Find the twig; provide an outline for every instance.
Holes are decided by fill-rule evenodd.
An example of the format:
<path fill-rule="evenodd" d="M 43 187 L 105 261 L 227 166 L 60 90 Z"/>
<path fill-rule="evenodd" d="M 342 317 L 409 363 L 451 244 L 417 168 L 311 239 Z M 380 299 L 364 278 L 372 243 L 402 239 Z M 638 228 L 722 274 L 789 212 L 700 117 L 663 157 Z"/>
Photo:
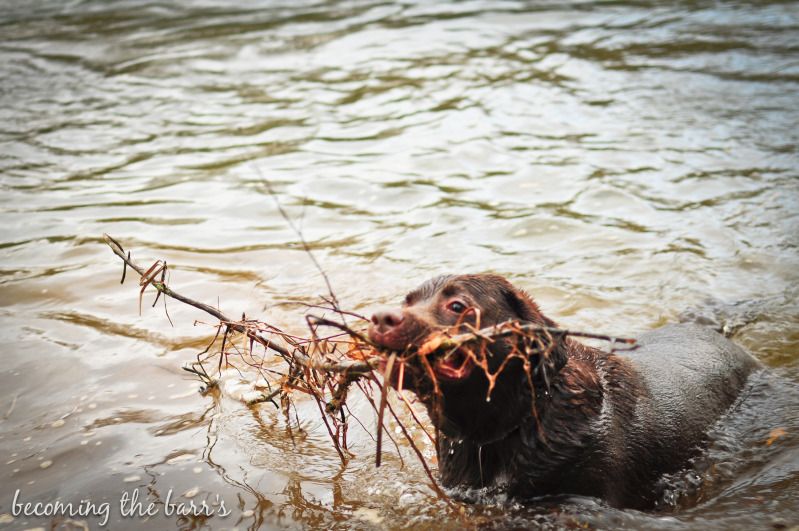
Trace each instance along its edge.
<path fill-rule="evenodd" d="M 382 432 L 387 429 L 384 425 L 383 421 L 385 408 L 387 403 L 389 383 L 392 377 L 393 367 L 396 360 L 396 354 L 390 354 L 386 365 L 381 392 L 380 406 L 378 411 L 377 432 L 377 444 L 375 460 L 375 466 L 379 468 L 381 464 L 382 444 Z"/>
<path fill-rule="evenodd" d="M 217 318 L 233 330 L 245 334 L 253 340 L 287 358 L 294 358 L 299 364 L 312 369 L 333 372 L 369 372 L 377 366 L 378 360 L 359 361 L 349 360 L 333 362 L 315 362 L 306 355 L 298 352 L 290 352 L 285 348 L 274 343 L 271 338 L 264 337 L 260 331 L 256 331 L 233 320 L 214 307 L 187 297 L 174 291 L 163 282 L 150 279 L 148 284 L 167 296 L 199 309 Z M 635 345 L 636 341 L 632 339 L 531 324 L 520 324 L 514 321 L 508 321 L 495 326 L 485 328 L 472 332 L 450 336 L 442 335 L 437 336 L 436 341 L 441 341 L 435 348 L 429 349 L 427 353 L 458 347 L 478 339 L 494 339 L 522 332 L 544 332 L 554 335 L 583 337 L 630 345 Z M 115 254 L 142 277 L 150 276 L 156 264 L 147 271 L 126 254 L 121 245 L 108 234 L 104 234 L 104 239 Z M 309 316 L 318 325 L 337 327 L 368 345 L 372 344 L 366 337 L 343 324 L 319 317 Z M 426 345 L 432 346 L 429 339 Z"/>
<path fill-rule="evenodd" d="M 272 188 L 270 181 L 264 177 L 259 167 L 255 166 L 255 168 L 265 185 L 268 192 L 273 199 L 280 214 L 297 236 L 305 252 L 323 278 L 329 293 L 332 305 L 334 310 L 341 315 L 338 300 L 333 290 L 328 276 L 317 260 L 305 238 L 300 228 L 299 229 L 280 203 L 276 194 Z"/>
<path fill-rule="evenodd" d="M 171 289 L 163 282 L 150 279 L 146 286 L 150 285 L 160 292 L 169 297 L 201 310 L 215 317 L 232 330 L 246 335 L 263 346 L 276 352 L 285 358 L 292 358 L 301 365 L 308 368 L 322 371 L 333 372 L 367 373 L 377 366 L 378 360 L 360 361 L 351 360 L 318 362 L 313 361 L 310 357 L 300 352 L 291 352 L 287 349 L 277 344 L 269 337 L 265 337 L 262 333 L 233 320 L 217 309 L 209 305 L 187 297 Z M 122 246 L 110 235 L 104 234 L 104 240 L 115 254 L 128 266 L 134 270 L 143 278 L 152 272 L 152 267 L 147 271 L 133 259 L 126 254 Z"/>
<path fill-rule="evenodd" d="M 535 324 L 521 324 L 517 321 L 511 320 L 489 327 L 466 333 L 449 336 L 444 333 L 429 338 L 419 349 L 425 353 L 429 353 L 456 348 L 478 339 L 485 340 L 490 342 L 495 339 L 512 335 L 517 335 L 521 332 L 541 332 L 555 336 L 569 336 L 582 337 L 607 341 L 612 343 L 620 343 L 632 346 L 621 349 L 617 348 L 613 350 L 631 350 L 637 347 L 636 340 L 632 338 L 625 338 L 539 325 Z M 428 345 L 427 350 L 424 345 Z"/>

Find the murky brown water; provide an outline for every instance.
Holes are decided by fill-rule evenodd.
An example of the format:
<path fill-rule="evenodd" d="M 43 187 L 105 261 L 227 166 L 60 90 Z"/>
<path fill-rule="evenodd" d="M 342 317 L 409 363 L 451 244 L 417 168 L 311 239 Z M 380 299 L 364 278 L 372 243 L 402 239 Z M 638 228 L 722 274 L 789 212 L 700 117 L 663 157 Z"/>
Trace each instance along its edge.
<path fill-rule="evenodd" d="M 605 528 L 763 528 L 799 524 L 799 155 L 799 3 L 789 2 L 574 3 L 564 9 L 561 2 L 250 2 L 245 10 L 198 1 L 5 0 L 0 8 L 0 320 L 0 530 L 49 526 L 50 518 L 10 517 L 15 490 L 23 501 L 110 502 L 110 528 L 460 528 L 466 520 L 489 527 L 590 525 Z M 252 411 L 233 401 L 202 396 L 180 368 L 210 339 L 209 329 L 192 323 L 206 316 L 176 303 L 169 305 L 173 329 L 160 309 L 138 312 L 135 284 L 119 286 L 120 264 L 99 238 L 104 231 L 118 237 L 143 262 L 165 257 L 172 266 L 172 286 L 191 296 L 301 331 L 301 308 L 278 304 L 323 293 L 324 285 L 263 186 L 261 174 L 272 181 L 281 201 L 297 217 L 345 306 L 363 311 L 400 298 L 408 288 L 439 272 L 497 271 L 533 293 L 548 313 L 569 326 L 628 336 L 676 319 L 686 311 L 744 325 L 734 337 L 773 369 L 754 384 L 747 398 L 714 433 L 714 445 L 689 474 L 673 479 L 675 491 L 695 485 L 672 509 L 657 513 L 612 510 L 593 500 L 557 500 L 526 507 L 497 500 L 466 507 L 460 519 L 432 494 L 420 466 L 404 446 L 405 468 L 390 447 L 386 465 L 375 471 L 371 438 L 353 435 L 358 457 L 342 469 L 311 403 L 298 408 L 307 436 L 293 441 L 270 405 Z M 192 520 L 159 514 L 149 520 L 121 519 L 116 505 L 124 492 L 162 503 L 172 488 L 174 500 L 197 488 L 193 501 L 223 499 L 232 514 Z M 764 443 L 776 426 L 787 431 L 769 447 Z"/>

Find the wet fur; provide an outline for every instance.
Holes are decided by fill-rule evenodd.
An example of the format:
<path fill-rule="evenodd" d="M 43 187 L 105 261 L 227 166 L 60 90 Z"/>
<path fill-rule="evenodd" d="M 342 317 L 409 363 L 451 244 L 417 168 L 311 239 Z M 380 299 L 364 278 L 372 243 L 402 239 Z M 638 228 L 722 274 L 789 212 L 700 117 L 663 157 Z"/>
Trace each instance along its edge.
<path fill-rule="evenodd" d="M 539 367 L 532 390 L 520 360 L 512 360 L 501 373 L 496 387 L 487 402 L 488 381 L 479 368 L 462 381 L 440 382 L 441 398 L 435 396 L 427 371 L 410 364 L 403 386 L 414 390 L 425 404 L 438 431 L 439 474 L 445 487 L 495 488 L 522 499 L 551 494 L 573 494 L 599 497 L 618 507 L 651 508 L 658 496 L 656 481 L 662 474 L 679 470 L 702 445 L 707 429 L 728 409 L 751 372 L 761 366 L 750 354 L 710 329 L 694 325 L 671 325 L 642 335 L 638 349 L 623 355 L 607 353 L 568 338 L 554 345 L 548 360 L 530 360 Z M 417 346 L 432 330 L 454 326 L 455 322 L 443 306 L 454 297 L 464 298 L 479 309 L 481 327 L 513 319 L 555 327 L 528 295 L 496 275 L 439 276 L 410 293 L 396 317 L 396 326 L 382 326 L 373 336 L 393 345 Z M 506 340 L 491 345 L 491 368 L 496 369 L 512 347 Z"/>

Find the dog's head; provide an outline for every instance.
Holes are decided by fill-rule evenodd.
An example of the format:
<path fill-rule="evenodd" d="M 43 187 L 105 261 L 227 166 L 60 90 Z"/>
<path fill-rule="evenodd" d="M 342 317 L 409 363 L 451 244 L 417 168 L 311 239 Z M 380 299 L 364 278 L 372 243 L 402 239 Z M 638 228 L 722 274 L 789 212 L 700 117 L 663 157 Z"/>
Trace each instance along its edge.
<path fill-rule="evenodd" d="M 504 417 L 519 404 L 529 403 L 531 379 L 546 379 L 546 370 L 558 370 L 565 361 L 565 353 L 559 344 L 548 351 L 545 369 L 533 359 L 529 365 L 525 363 L 525 352 L 532 352 L 520 336 L 511 335 L 490 341 L 481 340 L 454 350 L 437 352 L 421 360 L 418 351 L 435 333 L 460 334 L 511 321 L 554 327 L 555 323 L 543 315 L 534 301 L 524 292 L 516 288 L 501 276 L 489 274 L 440 276 L 426 282 L 408 294 L 401 308 L 374 313 L 368 336 L 379 347 L 398 352 L 405 361 L 401 377 L 394 371 L 393 385 L 413 390 L 429 407 L 437 401 L 433 421 L 443 429 L 449 423 L 457 433 L 469 432 L 467 425 L 485 421 L 478 417 L 495 415 L 497 408 L 505 408 L 500 415 Z M 494 386 L 489 396 L 489 375 L 497 374 Z M 542 369 L 532 374 L 525 372 L 525 367 Z M 432 390 L 437 386 L 441 396 L 433 396 Z"/>

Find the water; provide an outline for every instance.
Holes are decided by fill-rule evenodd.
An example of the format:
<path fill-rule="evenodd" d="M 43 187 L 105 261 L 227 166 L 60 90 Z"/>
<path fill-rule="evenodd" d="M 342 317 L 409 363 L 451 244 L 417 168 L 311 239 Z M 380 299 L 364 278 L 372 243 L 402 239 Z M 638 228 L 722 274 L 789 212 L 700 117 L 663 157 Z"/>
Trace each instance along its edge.
<path fill-rule="evenodd" d="M 232 514 L 204 519 L 167 516 L 163 504 L 147 524 L 156 528 L 356 527 L 431 528 L 539 526 L 762 528 L 799 523 L 799 302 L 799 127 L 799 4 L 792 2 L 571 2 L 251 2 L 241 9 L 200 1 L 5 1 L 0 9 L 0 309 L 2 349 L 0 376 L 0 516 L 3 528 L 22 529 L 49 524 L 49 519 L 8 516 L 16 489 L 24 501 L 111 502 L 110 528 L 142 528 L 141 520 L 120 517 L 115 507 L 124 491 L 160 503 L 198 488 L 193 501 L 223 499 Z M 342 468 L 311 403 L 298 405 L 304 436 L 291 439 L 279 414 L 267 405 L 252 411 L 236 402 L 198 394 L 199 385 L 179 369 L 210 340 L 209 318 L 176 302 L 168 305 L 173 328 L 160 308 L 139 311 L 135 283 L 119 286 L 120 264 L 100 239 L 104 231 L 116 237 L 142 262 L 169 261 L 172 287 L 234 315 L 244 312 L 301 333 L 303 308 L 283 301 L 311 301 L 326 288 L 264 186 L 266 178 L 303 231 L 345 306 L 364 313 L 396 300 L 417 283 L 440 272 L 496 271 L 532 293 L 548 314 L 570 327 L 628 336 L 690 314 L 740 325 L 734 339 L 752 350 L 772 371 L 754 383 L 745 400 L 714 430 L 712 447 L 683 475 L 672 479 L 676 506 L 652 513 L 613 510 L 594 500 L 556 499 L 529 506 L 493 499 L 452 511 L 432 494 L 420 465 L 403 444 L 404 467 L 389 443 L 384 467 L 373 467 L 374 443 L 364 434 L 353 436 L 357 457 Z M 766 445 L 775 427 L 786 433 Z"/>

